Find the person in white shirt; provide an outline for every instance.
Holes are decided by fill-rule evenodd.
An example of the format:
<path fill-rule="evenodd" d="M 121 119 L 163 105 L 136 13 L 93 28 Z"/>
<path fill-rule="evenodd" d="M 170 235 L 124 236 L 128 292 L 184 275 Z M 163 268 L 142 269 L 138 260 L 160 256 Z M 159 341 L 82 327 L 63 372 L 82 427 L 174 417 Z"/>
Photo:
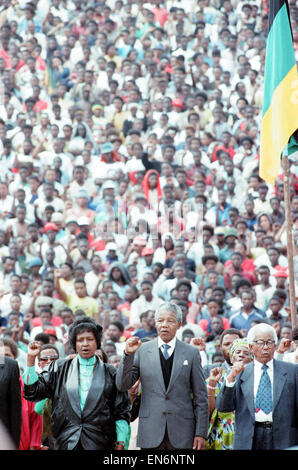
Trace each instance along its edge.
<path fill-rule="evenodd" d="M 151 310 L 156 311 L 159 306 L 164 302 L 161 298 L 152 294 L 153 284 L 149 281 L 146 280 L 141 283 L 141 295 L 135 300 L 131 303 L 130 318 L 130 325 L 135 326 L 133 327 L 138 328 L 141 326 L 140 317 L 141 313 Z"/>

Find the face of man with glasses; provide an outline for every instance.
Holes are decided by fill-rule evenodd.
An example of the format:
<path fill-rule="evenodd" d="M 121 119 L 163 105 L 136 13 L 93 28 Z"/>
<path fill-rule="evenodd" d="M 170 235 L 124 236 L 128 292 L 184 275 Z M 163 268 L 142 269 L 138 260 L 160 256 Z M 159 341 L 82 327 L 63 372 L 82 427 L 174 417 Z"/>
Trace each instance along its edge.
<path fill-rule="evenodd" d="M 269 332 L 256 332 L 253 343 L 249 346 L 252 350 L 255 359 L 261 363 L 265 364 L 270 361 L 273 357 L 276 347 L 273 335 Z"/>
<path fill-rule="evenodd" d="M 55 349 L 51 348 L 49 348 L 41 351 L 39 357 L 38 364 L 41 369 L 43 369 L 54 361 L 58 359 L 59 357 Z"/>

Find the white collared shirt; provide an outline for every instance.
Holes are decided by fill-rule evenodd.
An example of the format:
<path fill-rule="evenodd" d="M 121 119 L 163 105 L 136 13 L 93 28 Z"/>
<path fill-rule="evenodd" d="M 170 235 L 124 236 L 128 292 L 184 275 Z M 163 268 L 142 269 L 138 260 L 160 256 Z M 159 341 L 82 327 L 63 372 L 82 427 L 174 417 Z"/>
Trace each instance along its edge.
<path fill-rule="evenodd" d="M 257 392 L 261 376 L 263 371 L 262 368 L 263 364 L 258 361 L 254 358 L 254 391 L 253 389 L 254 397 L 254 402 L 255 404 Z M 264 413 L 264 411 L 260 410 L 255 414 L 255 421 L 259 422 L 270 421 L 272 422 L 273 418 L 272 417 L 272 411 L 268 414 Z M 267 371 L 271 382 L 271 390 L 273 394 L 273 360 L 271 360 L 266 364 L 268 367 Z M 237 381 L 230 382 L 226 380 L 224 384 L 228 387 L 233 387 Z"/>
<path fill-rule="evenodd" d="M 256 397 L 259 384 L 261 376 L 263 372 L 262 367 L 264 365 L 255 359 L 254 360 L 254 402 L 256 401 Z M 261 410 L 259 410 L 255 415 L 255 421 L 259 422 L 270 421 L 272 422 L 272 411 L 268 414 Z M 271 359 L 270 361 L 266 363 L 268 367 L 267 371 L 271 382 L 271 391 L 273 395 L 273 360 Z"/>
<path fill-rule="evenodd" d="M 159 350 L 161 347 L 161 352 L 163 353 L 164 351 L 163 344 L 167 344 L 171 347 L 168 349 L 168 353 L 169 357 L 173 354 L 175 348 L 176 342 L 176 335 L 169 343 L 165 343 L 159 336 L 158 339 L 158 346 Z"/>

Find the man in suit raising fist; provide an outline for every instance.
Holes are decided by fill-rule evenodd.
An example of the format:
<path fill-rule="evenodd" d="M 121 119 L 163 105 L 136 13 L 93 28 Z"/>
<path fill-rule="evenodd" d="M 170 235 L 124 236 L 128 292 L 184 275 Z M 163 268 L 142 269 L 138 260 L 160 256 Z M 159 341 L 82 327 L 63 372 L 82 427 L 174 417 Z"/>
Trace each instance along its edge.
<path fill-rule="evenodd" d="M 225 384 L 221 389 L 216 400 L 216 407 L 218 411 L 225 412 L 235 411 L 235 427 L 234 450 L 264 450 L 285 449 L 298 444 L 298 365 L 283 361 L 275 360 L 273 356 L 277 345 L 277 336 L 274 328 L 268 324 L 262 323 L 252 327 L 248 332 L 247 339 L 255 359 L 245 367 L 242 363 L 235 363 L 226 378 Z"/>
<path fill-rule="evenodd" d="M 181 327 L 182 315 L 181 308 L 172 302 L 165 302 L 156 310 L 155 319 L 158 337 L 153 340 L 143 343 L 136 337 L 129 338 L 126 343 L 126 347 L 117 372 L 116 385 L 120 391 L 127 391 L 140 377 L 141 383 L 141 399 L 137 445 L 143 449 L 157 450 L 192 449 L 200 450 L 205 448 L 209 420 L 208 415 L 208 399 L 206 386 L 201 365 L 200 353 L 198 349 L 180 341 L 176 337 L 177 330 Z"/>

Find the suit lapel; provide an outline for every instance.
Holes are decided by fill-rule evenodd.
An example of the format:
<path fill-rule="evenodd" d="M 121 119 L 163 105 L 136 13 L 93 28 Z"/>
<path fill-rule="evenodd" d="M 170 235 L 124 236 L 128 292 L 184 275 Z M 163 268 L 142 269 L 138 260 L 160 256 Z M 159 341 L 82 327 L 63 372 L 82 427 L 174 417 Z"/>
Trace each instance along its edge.
<path fill-rule="evenodd" d="M 79 387 L 78 364 L 78 357 L 75 357 L 71 362 L 68 375 L 67 376 L 66 385 L 66 389 L 69 401 L 75 413 L 79 416 L 81 416 L 80 402 L 79 393 Z"/>
<path fill-rule="evenodd" d="M 186 359 L 183 355 L 183 343 L 181 342 L 177 339 L 176 342 L 174 354 L 172 371 L 169 384 L 168 387 L 168 391 L 170 390 L 178 376 L 180 372 L 183 365 L 183 361 Z"/>
<path fill-rule="evenodd" d="M 91 386 L 88 393 L 83 412 L 84 417 L 88 416 L 92 412 L 94 408 L 97 404 L 103 392 L 105 384 L 105 371 L 103 362 L 96 357 L 96 365 L 94 369 L 92 379 Z"/>
<path fill-rule="evenodd" d="M 253 420 L 255 419 L 254 400 L 254 372 L 253 361 L 246 366 L 246 367 L 240 379 L 241 381 L 241 389 L 245 398 L 247 402 L 248 408 Z"/>
<path fill-rule="evenodd" d="M 152 340 L 152 345 L 151 349 L 148 349 L 148 357 L 149 365 L 152 369 L 154 372 L 154 374 L 164 393 L 166 391 L 165 388 L 164 380 L 162 371 L 161 364 L 157 339 L 153 339 L 155 340 Z"/>
<path fill-rule="evenodd" d="M 280 363 L 274 360 L 273 363 L 273 412 L 278 402 L 283 388 L 286 381 L 287 372 L 282 368 Z"/>

